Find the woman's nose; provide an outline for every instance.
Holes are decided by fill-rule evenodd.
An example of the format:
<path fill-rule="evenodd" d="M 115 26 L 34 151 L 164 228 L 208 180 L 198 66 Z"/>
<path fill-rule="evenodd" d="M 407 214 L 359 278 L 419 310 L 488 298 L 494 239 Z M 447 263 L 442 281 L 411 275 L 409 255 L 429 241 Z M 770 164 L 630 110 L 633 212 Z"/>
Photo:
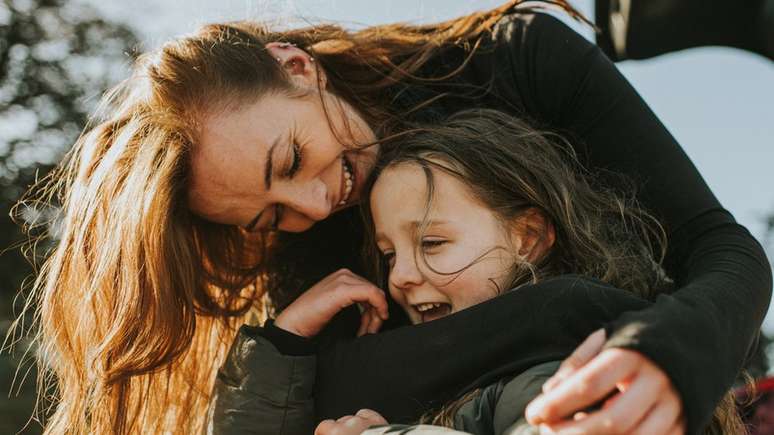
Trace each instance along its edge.
<path fill-rule="evenodd" d="M 316 222 L 326 219 L 332 213 L 332 207 L 330 195 L 326 185 L 321 180 L 307 183 L 302 188 L 288 192 L 288 196 L 285 202 L 286 211 L 280 225 L 280 229 L 287 231 L 303 231 L 309 228 Z"/>
<path fill-rule="evenodd" d="M 401 256 L 396 255 L 396 261 L 390 273 L 389 279 L 392 285 L 400 289 L 404 289 L 421 284 L 423 281 L 423 277 L 416 264 L 415 255 L 405 254 Z"/>

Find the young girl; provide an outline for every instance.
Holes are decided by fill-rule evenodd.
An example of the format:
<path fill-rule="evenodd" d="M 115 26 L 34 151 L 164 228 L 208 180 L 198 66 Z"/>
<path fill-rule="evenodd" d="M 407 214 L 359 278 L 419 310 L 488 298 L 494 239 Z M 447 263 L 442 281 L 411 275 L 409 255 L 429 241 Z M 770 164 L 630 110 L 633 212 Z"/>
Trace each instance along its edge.
<path fill-rule="evenodd" d="M 366 256 L 374 267 L 372 279 L 381 283 L 417 328 L 428 322 L 445 321 L 448 315 L 467 316 L 477 309 L 477 320 L 501 298 L 510 298 L 509 305 L 519 307 L 508 320 L 522 324 L 522 344 L 497 371 L 480 373 L 477 381 L 451 402 L 424 416 L 421 421 L 476 434 L 531 433 L 536 430 L 525 420 L 524 410 L 564 358 L 585 335 L 586 328 L 603 326 L 622 312 L 646 307 L 655 294 L 670 287 L 659 265 L 666 240 L 658 223 L 628 198 L 595 184 L 582 171 L 571 150 L 559 138 L 537 131 L 516 119 L 492 110 L 470 110 L 449 117 L 442 127 L 417 128 L 401 139 L 400 147 L 385 146 L 364 195 L 371 200 L 363 206 L 367 229 Z M 219 421 L 230 420 L 220 429 L 236 429 L 240 419 L 270 421 L 265 411 L 257 412 L 253 400 L 220 382 L 215 395 L 230 411 L 220 413 Z M 355 434 L 387 421 L 376 411 L 362 410 L 356 415 L 321 422 L 317 434 Z M 376 298 L 356 295 L 351 298 L 366 307 L 359 335 L 378 330 L 383 303 Z M 679 415 L 643 409 L 630 414 L 629 428 L 644 421 L 640 428 L 647 431 L 649 420 L 671 419 L 671 433 L 683 433 Z M 290 311 L 316 317 L 334 295 L 310 292 L 292 304 Z M 741 433 L 731 401 L 719 406 L 709 433 Z M 226 366 L 219 377 L 238 385 L 242 369 Z M 449 430 L 436 426 L 387 426 L 391 429 L 443 432 Z M 560 279 L 570 283 L 561 292 L 541 284 Z M 617 397 L 599 397 L 602 408 L 615 407 Z M 464 361 L 465 348 L 457 355 L 447 355 L 442 358 Z M 303 378 L 304 365 L 294 361 L 297 373 Z M 273 379 L 268 363 L 261 378 Z M 312 392 L 300 382 L 293 389 Z M 439 403 L 415 403 L 426 409 Z M 437 340 L 456 340 L 453 333 Z M 654 394 L 654 390 L 644 389 L 637 394 Z M 618 433 L 627 433 L 626 427 L 617 426 Z M 439 360 L 438 370 L 444 370 L 444 360 Z M 406 359 L 411 359 L 411 349 L 406 350 Z M 283 339 L 268 337 L 275 344 Z M 378 334 L 363 339 L 380 339 Z M 406 333 L 420 330 L 406 328 Z"/>

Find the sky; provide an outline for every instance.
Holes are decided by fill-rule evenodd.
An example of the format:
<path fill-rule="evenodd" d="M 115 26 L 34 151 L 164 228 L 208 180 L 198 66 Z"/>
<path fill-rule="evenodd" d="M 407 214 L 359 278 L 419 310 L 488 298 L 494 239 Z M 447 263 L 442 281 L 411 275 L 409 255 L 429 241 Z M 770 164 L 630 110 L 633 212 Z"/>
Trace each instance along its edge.
<path fill-rule="evenodd" d="M 765 231 L 764 216 L 774 210 L 774 62 L 737 49 L 710 47 L 679 52 L 644 61 L 627 61 L 617 65 L 683 147 L 722 204 L 762 242 Z M 209 22 L 238 19 L 279 20 L 283 23 L 333 21 L 352 27 L 401 21 L 416 22 L 433 22 L 500 5 L 502 0 L 392 0 L 378 1 L 356 0 L 183 0 L 136 0 L 129 2 L 94 0 L 76 0 L 94 6 L 110 19 L 128 24 L 138 32 L 147 50 L 156 47 L 171 37 L 193 31 L 198 25 Z M 569 0 L 588 17 L 593 18 L 593 0 Z M 770 310 L 764 329 L 774 334 L 774 310 Z M 594 40 L 590 30 L 568 20 L 570 24 L 586 37 Z"/>

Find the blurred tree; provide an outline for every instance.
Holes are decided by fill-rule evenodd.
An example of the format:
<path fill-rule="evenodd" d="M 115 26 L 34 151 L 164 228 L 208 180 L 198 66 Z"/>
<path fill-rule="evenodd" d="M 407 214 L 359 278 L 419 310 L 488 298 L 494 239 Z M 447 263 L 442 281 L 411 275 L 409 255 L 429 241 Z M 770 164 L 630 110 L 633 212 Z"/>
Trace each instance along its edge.
<path fill-rule="evenodd" d="M 94 110 L 102 93 L 110 86 L 126 76 L 138 40 L 128 27 L 104 21 L 89 6 L 66 0 L 3 0 L 0 4 L 0 250 L 0 332 L 4 337 L 21 300 L 13 300 L 24 280 L 33 273 L 18 247 L 26 238 L 9 217 L 10 208 L 35 179 L 44 175 L 57 163 L 79 135 L 90 112 Z M 15 355 L 1 354 L 0 360 L 0 433 L 15 433 L 23 427 L 32 413 L 35 394 L 34 368 L 29 371 L 30 375 L 20 386 L 21 379 L 30 367 L 28 361 L 23 364 L 12 393 L 8 395 L 18 360 L 28 344 L 19 342 Z M 24 219 L 33 219 L 40 210 L 25 209 Z M 40 432 L 40 425 L 33 424 L 26 429 L 31 433 Z"/>

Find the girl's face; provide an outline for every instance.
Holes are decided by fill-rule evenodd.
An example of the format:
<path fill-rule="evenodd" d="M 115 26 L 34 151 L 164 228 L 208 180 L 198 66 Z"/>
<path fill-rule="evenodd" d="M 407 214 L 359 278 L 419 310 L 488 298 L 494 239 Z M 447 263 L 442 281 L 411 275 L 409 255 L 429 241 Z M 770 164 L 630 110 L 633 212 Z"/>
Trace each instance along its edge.
<path fill-rule="evenodd" d="M 406 311 L 413 324 L 427 322 L 467 308 L 496 296 L 505 285 L 514 266 L 521 242 L 516 232 L 507 230 L 491 211 L 477 201 L 461 181 L 443 171 L 434 169 L 434 192 L 427 220 L 428 225 L 419 242 L 416 237 L 427 211 L 427 181 L 423 169 L 416 164 L 399 164 L 385 170 L 375 183 L 370 198 L 377 245 L 389 264 L 389 290 L 391 295 Z"/>

